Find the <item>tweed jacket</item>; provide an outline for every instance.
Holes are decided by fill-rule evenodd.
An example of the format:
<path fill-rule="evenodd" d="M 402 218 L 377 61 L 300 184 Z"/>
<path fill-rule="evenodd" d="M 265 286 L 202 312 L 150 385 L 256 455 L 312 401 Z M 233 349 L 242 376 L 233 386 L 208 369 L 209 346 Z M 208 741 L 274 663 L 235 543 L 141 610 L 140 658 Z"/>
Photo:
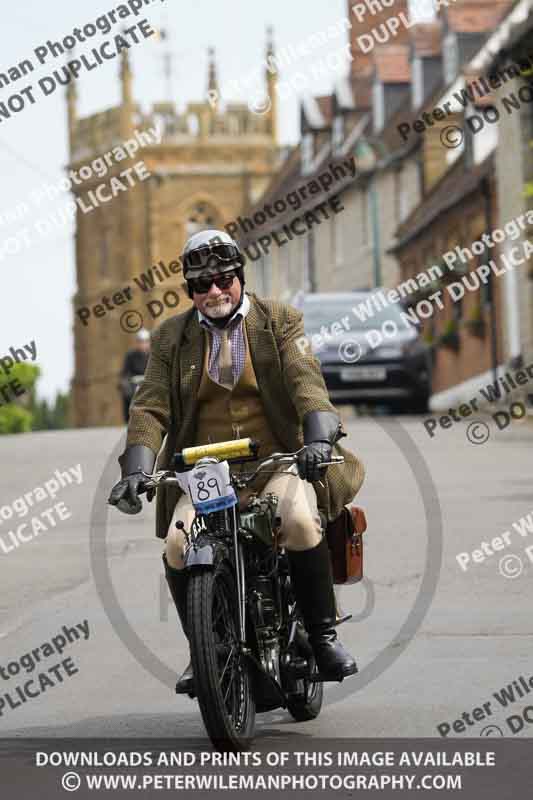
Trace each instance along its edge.
<path fill-rule="evenodd" d="M 158 453 L 157 469 L 170 469 L 173 453 L 195 444 L 195 421 L 205 344 L 204 333 L 194 308 L 166 320 L 152 334 L 151 352 L 144 378 L 131 409 L 126 446 L 141 444 Z M 251 357 L 266 417 L 271 427 L 288 452 L 298 450 L 303 444 L 302 420 L 308 411 L 336 411 L 329 398 L 318 360 L 307 347 L 304 354 L 298 343 L 304 333 L 302 313 L 289 305 L 274 300 L 258 298 L 254 293 L 248 293 L 251 305 L 245 321 Z M 336 443 L 333 453 L 344 456 L 346 462 L 328 468 L 322 480 L 324 488 L 313 482 L 318 506 L 329 521 L 333 520 L 358 491 L 364 479 L 364 468 L 358 457 Z M 167 486 L 157 491 L 156 536 L 165 539 L 175 505 L 181 494 L 180 488 Z"/>

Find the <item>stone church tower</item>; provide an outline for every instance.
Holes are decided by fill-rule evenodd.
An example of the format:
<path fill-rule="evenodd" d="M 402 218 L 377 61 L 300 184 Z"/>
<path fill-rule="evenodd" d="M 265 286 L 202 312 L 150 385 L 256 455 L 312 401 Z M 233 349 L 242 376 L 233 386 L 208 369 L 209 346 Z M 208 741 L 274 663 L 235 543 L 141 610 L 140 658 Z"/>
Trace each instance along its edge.
<path fill-rule="evenodd" d="M 80 120 L 77 115 L 77 95 L 74 81 L 67 89 L 70 160 L 68 169 L 78 170 L 108 153 L 109 172 L 103 177 L 92 177 L 72 186 L 77 207 L 76 244 L 77 291 L 73 299 L 74 316 L 75 368 L 72 384 L 72 425 L 82 427 L 122 424 L 121 401 L 117 387 L 124 356 L 133 345 L 136 331 L 142 324 L 151 331 L 167 317 L 191 307 L 177 260 L 187 237 L 198 229 L 224 227 L 260 197 L 280 162 L 276 125 L 277 100 L 276 75 L 265 68 L 265 113 L 259 113 L 240 103 L 193 102 L 180 114 L 172 102 L 158 102 L 145 115 L 134 101 L 132 73 L 126 51 L 122 55 L 121 72 L 122 100 L 119 106 Z M 219 88 L 213 50 L 209 50 L 208 90 L 212 99 Z M 133 158 L 120 159 L 118 148 L 128 140 L 144 142 Z M 119 174 L 143 161 L 148 172 L 131 173 L 132 187 Z M 114 176 L 129 187 L 99 204 L 95 197 L 111 197 Z M 246 282 L 253 288 L 253 269 Z M 266 55 L 272 55 L 272 44 L 269 40 Z M 106 188 L 96 194 L 102 183 Z"/>

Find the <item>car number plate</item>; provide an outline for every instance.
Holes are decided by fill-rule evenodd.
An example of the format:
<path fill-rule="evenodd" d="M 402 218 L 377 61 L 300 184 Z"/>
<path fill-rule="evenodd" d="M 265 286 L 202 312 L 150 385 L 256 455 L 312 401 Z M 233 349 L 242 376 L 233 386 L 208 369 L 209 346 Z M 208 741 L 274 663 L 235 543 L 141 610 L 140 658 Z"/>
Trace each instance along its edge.
<path fill-rule="evenodd" d="M 221 462 L 212 464 L 199 465 L 187 473 L 189 494 L 193 505 L 200 513 L 204 514 L 233 506 L 237 503 L 237 498 L 230 481 L 228 462 Z"/>
<path fill-rule="evenodd" d="M 353 367 L 343 368 L 340 373 L 340 377 L 342 381 L 358 381 L 362 382 L 367 381 L 382 381 L 386 380 L 386 367 L 364 367 Z"/>

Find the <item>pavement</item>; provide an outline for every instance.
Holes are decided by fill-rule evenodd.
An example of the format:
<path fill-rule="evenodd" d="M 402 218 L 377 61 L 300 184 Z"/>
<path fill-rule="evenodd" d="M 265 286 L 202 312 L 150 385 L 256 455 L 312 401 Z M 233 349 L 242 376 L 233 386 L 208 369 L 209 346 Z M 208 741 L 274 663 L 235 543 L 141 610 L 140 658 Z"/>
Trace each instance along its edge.
<path fill-rule="evenodd" d="M 468 440 L 469 419 L 429 436 L 420 417 L 355 416 L 349 407 L 341 410 L 349 436 L 342 443 L 362 458 L 368 474 L 357 500 L 366 510 L 369 523 L 365 545 L 365 579 L 361 584 L 336 588 L 340 608 L 355 617 L 337 629 L 344 644 L 357 658 L 360 673 L 339 684 L 326 684 L 324 706 L 317 720 L 298 724 L 283 710 L 257 715 L 256 736 L 268 738 L 273 749 L 294 742 L 308 745 L 317 737 L 420 737 L 500 735 L 530 737 L 533 726 L 523 718 L 523 708 L 533 705 L 533 589 L 533 423 L 522 419 L 499 432 L 487 416 L 489 439 L 483 445 Z M 118 473 L 116 461 L 124 435 L 124 429 L 100 428 L 1 437 L 4 464 L 0 510 L 53 479 L 54 474 L 81 465 L 81 484 L 61 480 L 55 498 L 40 499 L 25 517 L 0 520 L 0 539 L 9 543 L 9 530 L 61 502 L 63 519 L 42 518 L 36 535 L 24 529 L 27 541 L 12 549 L 0 547 L 0 737 L 147 737 L 206 738 L 196 701 L 172 693 L 172 681 L 187 663 L 188 651 L 163 580 L 162 543 L 154 537 L 154 506 L 145 503 L 142 514 L 129 517 L 106 507 L 104 501 Z M 34 678 L 35 698 L 23 701 L 15 688 Z M 45 670 L 48 677 L 41 686 L 35 676 Z M 507 701 L 500 690 L 510 684 Z"/>

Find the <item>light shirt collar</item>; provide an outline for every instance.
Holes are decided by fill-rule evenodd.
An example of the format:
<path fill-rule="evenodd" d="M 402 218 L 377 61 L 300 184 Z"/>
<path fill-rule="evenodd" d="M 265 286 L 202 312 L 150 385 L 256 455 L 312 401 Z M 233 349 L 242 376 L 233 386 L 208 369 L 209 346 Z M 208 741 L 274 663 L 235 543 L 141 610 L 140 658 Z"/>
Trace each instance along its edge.
<path fill-rule="evenodd" d="M 244 291 L 243 301 L 241 305 L 227 322 L 225 327 L 229 327 L 227 326 L 240 315 L 244 320 L 250 309 L 250 302 L 247 294 Z M 222 330 L 213 324 L 211 320 L 207 317 L 197 308 L 198 318 L 200 323 L 205 323 L 207 326 L 216 330 Z"/>

